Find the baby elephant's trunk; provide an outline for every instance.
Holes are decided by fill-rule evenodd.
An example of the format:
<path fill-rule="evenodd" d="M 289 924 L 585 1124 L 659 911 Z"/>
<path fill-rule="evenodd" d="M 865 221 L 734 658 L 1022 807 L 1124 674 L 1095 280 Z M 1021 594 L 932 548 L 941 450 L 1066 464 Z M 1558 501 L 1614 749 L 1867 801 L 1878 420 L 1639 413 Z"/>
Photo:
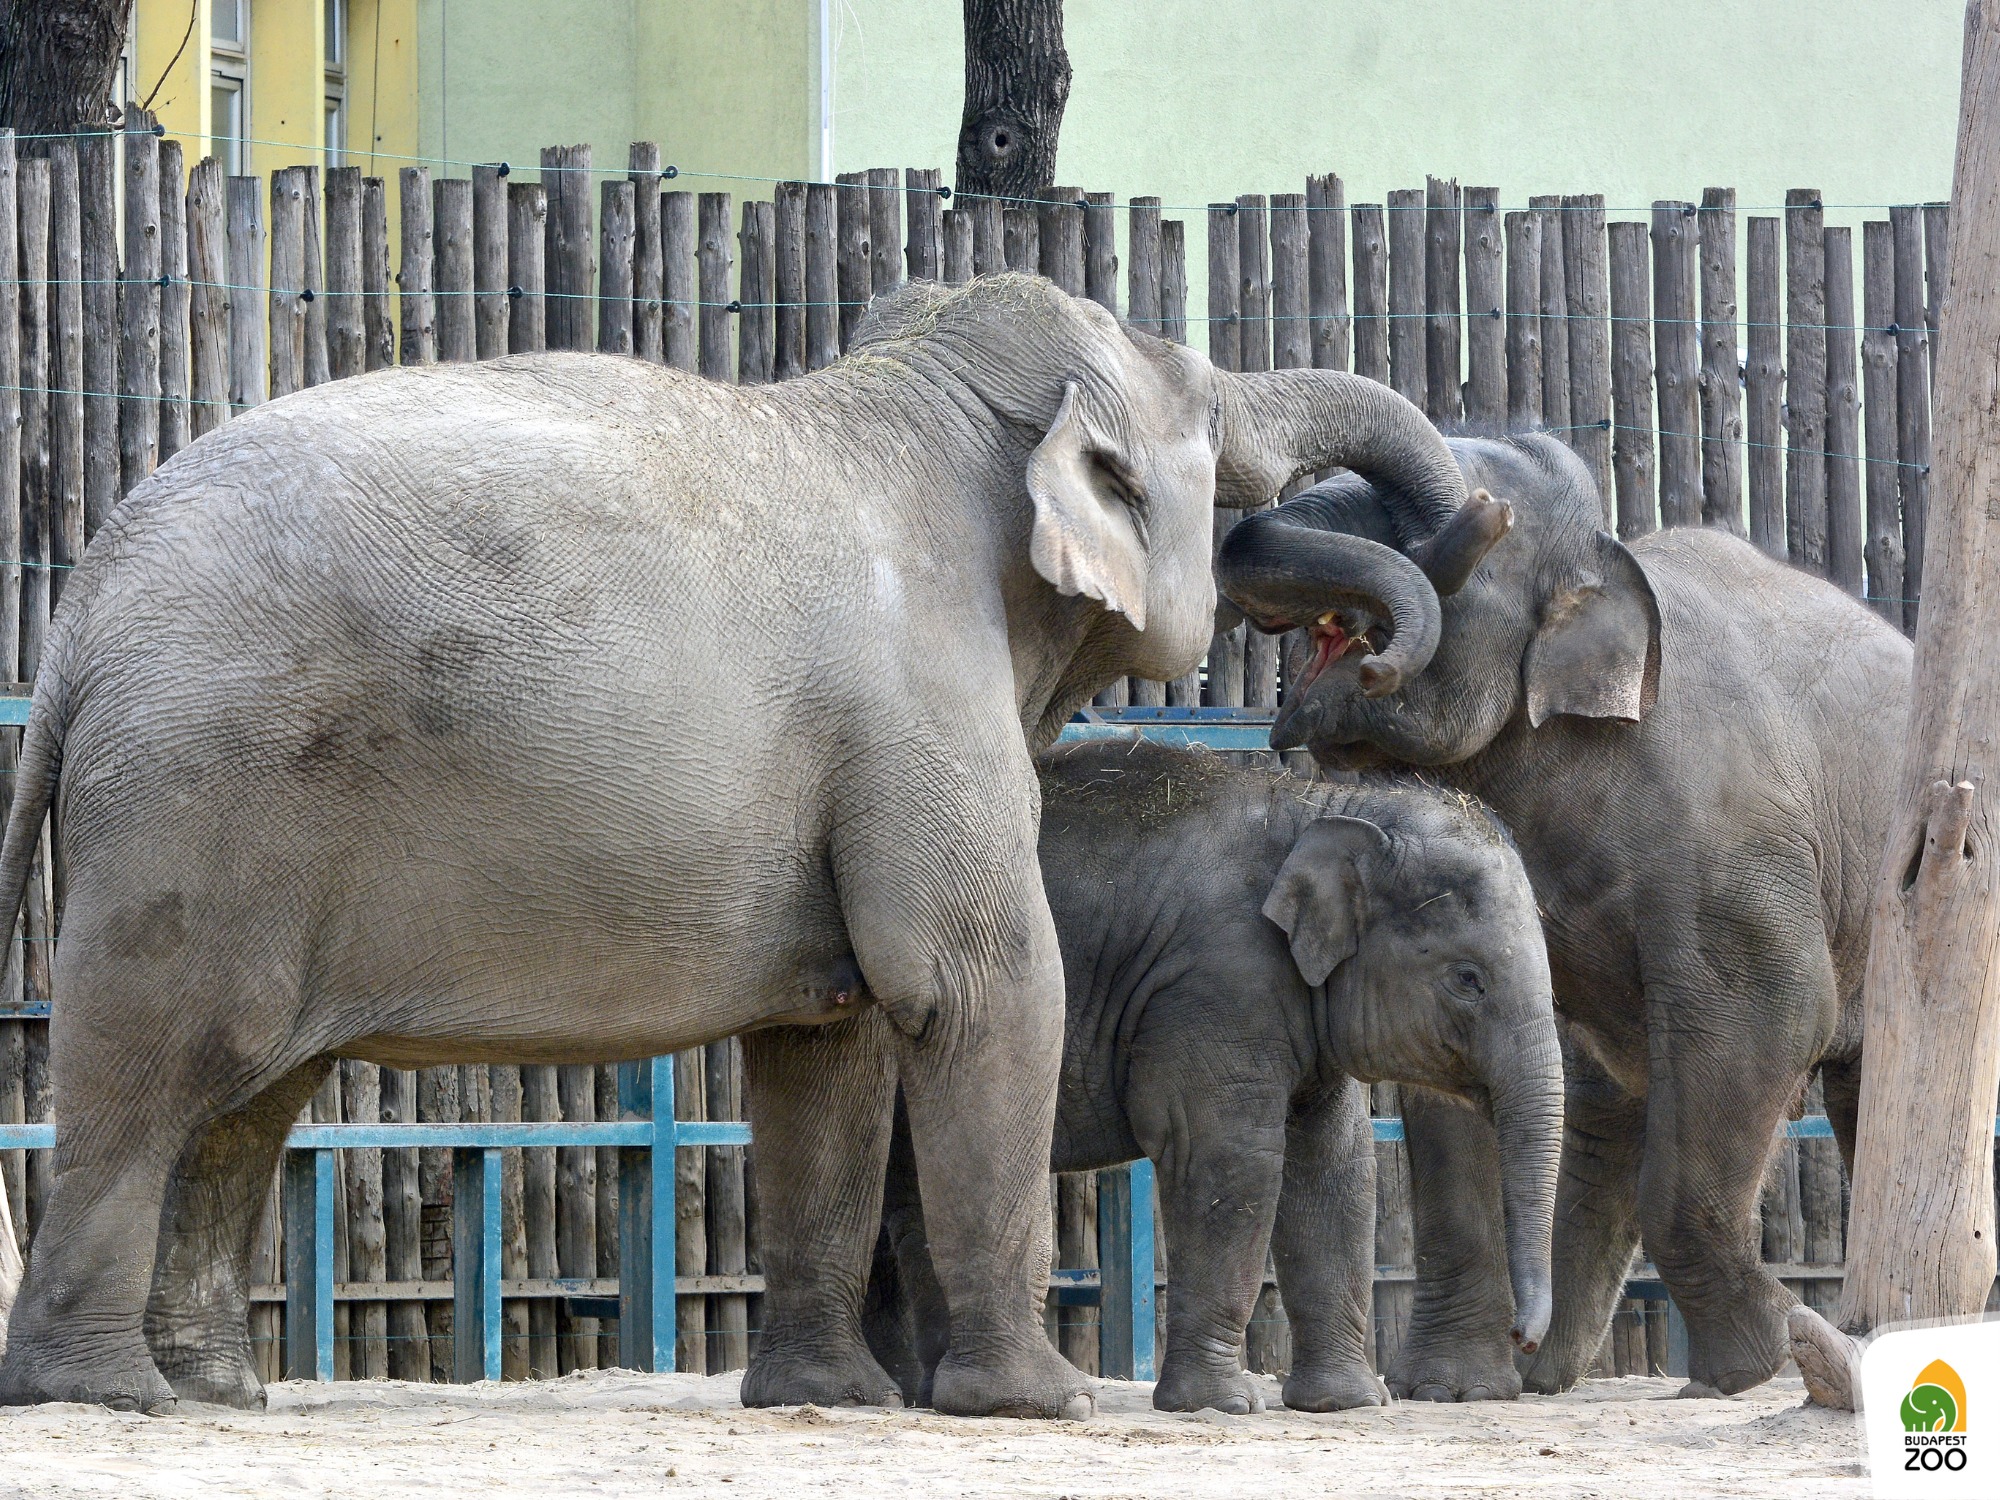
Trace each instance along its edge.
<path fill-rule="evenodd" d="M 1489 1074 L 1489 1092 L 1498 1141 L 1507 1251 L 1516 1312 L 1512 1338 L 1524 1352 L 1533 1353 L 1546 1335 L 1552 1312 L 1551 1236 L 1563 1131 L 1563 1085 L 1560 1052 L 1552 1020 L 1520 1026 L 1508 1039 L 1509 1061 Z"/>

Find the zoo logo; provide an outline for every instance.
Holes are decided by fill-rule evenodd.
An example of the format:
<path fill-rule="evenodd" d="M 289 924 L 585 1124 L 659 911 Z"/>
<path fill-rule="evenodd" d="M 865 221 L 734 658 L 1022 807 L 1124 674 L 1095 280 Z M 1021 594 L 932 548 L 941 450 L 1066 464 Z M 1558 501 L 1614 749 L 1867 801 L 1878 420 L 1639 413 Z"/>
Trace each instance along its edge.
<path fill-rule="evenodd" d="M 1918 1373 L 1900 1408 L 1906 1454 L 1905 1471 L 1962 1471 L 1967 1465 L 1966 1393 L 1963 1381 L 1949 1364 L 1937 1359 Z"/>

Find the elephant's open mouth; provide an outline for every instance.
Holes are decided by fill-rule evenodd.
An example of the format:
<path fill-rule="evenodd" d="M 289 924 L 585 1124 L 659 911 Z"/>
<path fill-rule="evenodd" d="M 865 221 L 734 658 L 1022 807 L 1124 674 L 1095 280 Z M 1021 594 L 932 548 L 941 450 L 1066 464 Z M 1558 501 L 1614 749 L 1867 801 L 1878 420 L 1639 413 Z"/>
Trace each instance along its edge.
<path fill-rule="evenodd" d="M 1365 616 L 1330 610 L 1309 628 L 1309 636 L 1314 651 L 1296 686 L 1300 694 L 1309 689 L 1325 670 L 1334 663 L 1350 655 L 1377 653 L 1380 644 L 1370 636 L 1371 622 Z"/>

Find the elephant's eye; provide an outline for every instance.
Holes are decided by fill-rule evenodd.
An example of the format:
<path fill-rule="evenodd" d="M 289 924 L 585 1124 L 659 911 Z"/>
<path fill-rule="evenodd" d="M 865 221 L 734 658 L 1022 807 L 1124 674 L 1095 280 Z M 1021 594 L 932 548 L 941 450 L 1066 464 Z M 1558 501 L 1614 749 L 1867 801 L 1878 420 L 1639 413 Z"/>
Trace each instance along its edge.
<path fill-rule="evenodd" d="M 1486 992 L 1483 976 L 1477 967 L 1469 964 L 1458 964 L 1450 971 L 1450 982 L 1453 989 L 1465 999 L 1474 1000 L 1482 998 Z"/>

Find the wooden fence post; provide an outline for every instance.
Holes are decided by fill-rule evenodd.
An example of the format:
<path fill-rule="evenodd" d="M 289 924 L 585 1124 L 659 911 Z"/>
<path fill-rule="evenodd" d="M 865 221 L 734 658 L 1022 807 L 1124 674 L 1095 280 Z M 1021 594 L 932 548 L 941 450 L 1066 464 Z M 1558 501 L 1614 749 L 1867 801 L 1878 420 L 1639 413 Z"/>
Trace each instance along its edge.
<path fill-rule="evenodd" d="M 867 171 L 870 230 L 870 295 L 879 294 L 902 281 L 902 194 L 899 190 L 900 173 L 894 168 L 874 168 Z"/>
<path fill-rule="evenodd" d="M 1162 337 L 1175 342 L 1187 344 L 1185 224 L 1183 220 L 1163 220 L 1161 227 L 1161 243 L 1160 316 Z"/>
<path fill-rule="evenodd" d="M 943 200 L 939 193 L 943 176 L 939 169 L 909 168 L 903 172 L 906 200 L 907 243 L 905 253 L 907 279 L 938 281 L 944 279 L 943 248 Z"/>
<path fill-rule="evenodd" d="M 228 289 L 228 242 L 224 201 L 225 181 L 221 163 L 211 157 L 199 162 L 192 171 L 187 189 L 188 270 L 190 281 L 190 315 L 191 439 L 206 435 L 230 416 L 231 295 Z M 87 512 L 90 419 L 86 406 Z M 86 381 L 90 363 L 86 354 Z"/>
<path fill-rule="evenodd" d="M 997 198 L 979 195 L 960 210 L 971 214 L 973 245 L 973 272 L 975 276 L 996 273 L 1006 269 L 1004 217 L 1003 204 Z"/>
<path fill-rule="evenodd" d="M 1454 422 L 1463 415 L 1461 380 L 1461 346 L 1460 241 L 1462 230 L 1461 192 L 1457 181 L 1428 178 L 1425 199 L 1425 291 L 1424 310 L 1426 389 L 1425 409 L 1435 422 Z"/>
<path fill-rule="evenodd" d="M 1929 382 L 1935 387 L 1937 362 L 1940 351 L 1939 337 L 1941 308 L 1949 288 L 1949 269 L 1950 239 L 1949 228 L 1950 206 L 1944 202 L 1933 202 L 1922 205 L 1925 278 L 1925 321 L 1929 345 Z"/>
<path fill-rule="evenodd" d="M 1084 295 L 1086 274 L 1083 215 L 1078 205 L 1078 190 L 1058 187 L 1049 190 L 1050 198 L 1038 204 L 1034 212 L 1038 221 L 1037 243 L 1039 272 L 1068 294 L 1079 297 Z M 1033 264 L 1026 269 L 1038 269 Z"/>
<path fill-rule="evenodd" d="M 777 184 L 773 204 L 774 290 L 776 305 L 773 321 L 773 380 L 792 379 L 807 372 L 806 246 L 807 184 L 794 181 Z"/>
<path fill-rule="evenodd" d="M 600 221 L 600 260 L 596 346 L 601 352 L 630 355 L 633 351 L 635 319 L 634 298 L 634 261 L 637 207 L 633 181 L 607 179 L 601 186 Z"/>
<path fill-rule="evenodd" d="M 871 246 L 871 211 L 865 173 L 845 173 L 837 175 L 837 247 L 838 323 L 840 348 L 844 352 L 872 294 Z"/>
<path fill-rule="evenodd" d="M 508 180 L 495 165 L 474 166 L 472 180 L 475 358 L 483 360 L 500 357 L 508 352 L 510 313 L 508 269 Z M 334 169 L 338 172 L 354 172 L 358 180 L 358 169 Z M 334 173 L 329 173 L 330 194 Z"/>
<path fill-rule="evenodd" d="M 943 277 L 948 284 L 959 285 L 970 281 L 974 275 L 973 222 L 968 210 L 950 209 L 943 214 Z"/>
<path fill-rule="evenodd" d="M 78 136 L 84 326 L 83 362 L 86 532 L 92 534 L 122 496 L 120 347 L 118 195 L 117 132 L 102 129 Z M 233 280 L 224 267 L 212 278 L 218 285 Z"/>
<path fill-rule="evenodd" d="M 1824 577 L 1827 565 L 1826 470 L 1826 349 L 1823 218 L 1818 190 L 1792 189 L 1786 193 L 1785 233 L 1786 243 L 1786 547 L 1792 562 Z"/>
<path fill-rule="evenodd" d="M 267 376 L 265 333 L 266 321 L 261 294 L 264 284 L 264 241 L 262 219 L 263 182 L 255 176 L 230 177 L 227 186 L 228 228 L 228 273 L 230 308 L 231 364 L 230 395 L 233 410 L 241 412 L 265 400 Z"/>
<path fill-rule="evenodd" d="M 1422 409 L 1428 410 L 1426 371 L 1426 307 L 1425 196 L 1422 190 L 1395 190 L 1388 195 L 1387 226 L 1389 249 L 1388 280 L 1388 329 L 1390 384 L 1398 393 Z"/>
<path fill-rule="evenodd" d="M 121 329 L 119 365 L 121 401 L 119 422 L 122 486 L 126 493 L 151 473 L 157 462 L 158 434 L 160 303 L 160 246 L 158 141 L 148 128 L 132 130 L 130 124 L 151 125 L 144 111 L 132 112 L 125 135 L 125 256 L 121 297 Z"/>
<path fill-rule="evenodd" d="M 1785 437 L 1782 420 L 1784 370 L 1780 356 L 1779 220 L 1768 217 L 1752 217 L 1747 224 L 1747 353 L 1744 376 L 1749 486 L 1749 539 L 1773 557 L 1786 558 L 1787 548 L 1782 486 Z"/>
<path fill-rule="evenodd" d="M 348 1217 L 347 1241 L 350 1279 L 361 1282 L 380 1282 L 386 1279 L 386 1240 L 381 1149 L 371 1147 L 346 1149 L 339 1154 L 344 1179 Z M 387 1304 L 379 1301 L 358 1301 L 349 1303 L 350 1371 L 354 1379 L 388 1379 Z M 381 1119 L 380 1067 L 360 1060 L 343 1060 L 338 1066 L 344 1119 L 362 1124 Z M 348 169 L 354 173 L 357 220 L 359 169 Z"/>
<path fill-rule="evenodd" d="M 439 360 L 466 363 L 478 358 L 475 295 L 475 233 L 473 185 L 469 179 L 443 178 L 433 183 L 435 330 Z"/>
<path fill-rule="evenodd" d="M 1655 462 L 1648 227 L 1644 223 L 1619 222 L 1608 225 L 1612 332 L 1613 450 L 1618 536 L 1628 541 L 1657 529 Z"/>
<path fill-rule="evenodd" d="M 1238 235 L 1235 204 L 1211 204 L 1208 219 L 1208 355 L 1216 369 L 1232 371 L 1238 369 L 1240 292 Z M 1244 640 L 1246 628 L 1241 622 L 1230 631 L 1213 635 L 1208 656 L 1204 703 L 1209 706 L 1242 706 L 1244 699 Z M 1214 526 L 1215 546 L 1240 517 L 1238 511 L 1217 507 Z"/>
<path fill-rule="evenodd" d="M 419 1151 L 415 1148 L 387 1148 L 382 1153 L 385 1278 L 390 1281 L 415 1281 L 422 1277 L 422 1199 Z M 390 1379 L 429 1381 L 431 1368 L 429 1331 L 423 1302 L 404 1299 L 388 1303 L 387 1333 Z M 412 1124 L 418 1119 L 417 1073 L 384 1066 L 379 1073 L 380 1117 L 385 1124 Z"/>
<path fill-rule="evenodd" d="M 1035 274 L 1042 265 L 1039 240 L 1039 217 L 1033 209 L 1008 207 L 1003 213 L 1006 270 Z"/>
<path fill-rule="evenodd" d="M 1863 225 L 1863 318 L 1865 325 L 1861 350 L 1864 390 L 1863 410 L 1866 430 L 1867 595 L 1877 613 L 1901 629 L 1904 623 L 1902 550 L 1898 459 L 1899 423 L 1895 313 L 1894 252 L 1890 221 L 1870 221 Z"/>
<path fill-rule="evenodd" d="M 270 180 L 270 285 L 268 299 L 270 375 L 270 393 L 275 399 L 305 388 L 304 305 L 301 299 L 304 277 L 303 218 L 304 168 L 294 167 L 274 171 Z"/>
<path fill-rule="evenodd" d="M 397 277 L 400 294 L 401 362 L 405 365 L 434 362 L 437 357 L 435 307 L 432 284 L 433 256 L 432 196 L 428 168 L 407 166 L 400 171 L 401 246 Z"/>
<path fill-rule="evenodd" d="M 1566 250 L 1561 197 L 1554 195 L 1530 197 L 1530 208 L 1540 218 L 1540 330 L 1542 342 L 1542 421 L 1575 451 L 1577 443 L 1572 421 L 1570 393 Z"/>
<path fill-rule="evenodd" d="M 502 1170 L 501 1268 L 504 1279 L 521 1279 L 529 1275 L 525 1198 L 524 1153 L 519 1148 L 504 1151 Z M 529 1303 L 522 1299 L 505 1299 L 502 1304 L 502 1379 L 521 1380 L 531 1376 L 532 1321 Z M 495 1122 L 518 1122 L 524 1118 L 521 1066 L 494 1064 L 489 1067 L 490 1115 Z"/>
<path fill-rule="evenodd" d="M 1351 366 L 1347 269 L 1347 230 L 1344 185 L 1335 173 L 1307 177 L 1305 198 L 1308 235 L 1310 338 L 1313 368 L 1346 370 Z"/>
<path fill-rule="evenodd" d="M 542 180 L 547 196 L 545 276 L 547 291 L 547 347 L 552 350 L 588 350 L 594 346 L 592 319 L 594 295 L 594 239 L 592 230 L 591 147 L 587 144 L 564 147 L 544 147 L 540 154 Z"/>
<path fill-rule="evenodd" d="M 1114 194 L 1106 192 L 1088 192 L 1083 195 L 1084 203 L 1082 214 L 1084 237 L 1084 295 L 1103 306 L 1116 317 L 1119 309 L 1117 292 L 1116 213 Z"/>
<path fill-rule="evenodd" d="M 1498 210 L 1498 189 L 1491 187 L 1469 187 L 1464 190 L 1463 228 L 1465 268 L 1466 356 L 1465 414 L 1470 420 L 1491 426 L 1504 424 L 1507 414 L 1502 230 Z"/>
<path fill-rule="evenodd" d="M 699 193 L 699 242 L 697 256 L 697 279 L 699 304 L 699 373 L 705 378 L 725 382 L 732 381 L 730 293 L 732 196 L 727 193 Z"/>
<path fill-rule="evenodd" d="M 81 559 L 84 538 L 83 328 L 78 161 L 73 141 L 51 142 L 48 156 L 50 173 L 48 325 L 49 331 L 47 422 L 49 451 L 48 560 L 51 565 L 43 574 L 50 609 L 59 598 L 68 572 Z"/>
<path fill-rule="evenodd" d="M 557 1150 L 556 1219 L 558 1274 L 566 1278 L 591 1279 L 597 1275 L 597 1161 L 594 1147 L 566 1146 Z M 565 1301 L 557 1305 L 558 1367 L 560 1373 L 596 1368 L 598 1349 L 597 1318 L 573 1314 Z M 556 1070 L 560 1119 L 570 1123 L 595 1122 L 595 1068 L 589 1064 L 561 1065 Z"/>
<path fill-rule="evenodd" d="M 628 180 L 633 188 L 634 210 L 632 352 L 655 365 L 664 362 L 662 214 L 661 151 L 656 142 L 632 142 L 628 154 Z"/>
<path fill-rule="evenodd" d="M 526 1243 L 527 1275 L 538 1280 L 558 1276 L 556 1148 L 536 1147 L 523 1150 L 523 1226 Z M 554 1378 L 560 1373 L 555 1304 L 550 1298 L 529 1299 L 529 1378 Z M 556 1066 L 535 1064 L 521 1066 L 523 1120 L 560 1120 Z"/>
<path fill-rule="evenodd" d="M 839 358 L 842 346 L 840 307 L 840 254 L 838 190 L 833 184 L 813 183 L 806 186 L 805 223 L 805 365 L 808 370 L 822 369 Z"/>
<path fill-rule="evenodd" d="M 432 1147 L 418 1150 L 419 1262 L 424 1279 L 450 1281 L 452 1264 L 452 1222 L 454 1210 L 453 1151 Z M 416 1073 L 416 1118 L 423 1123 L 453 1124 L 461 1119 L 460 1076 L 456 1065 L 424 1067 Z M 428 1333 L 426 1378 L 439 1382 L 450 1381 L 452 1370 L 453 1303 L 448 1300 L 421 1304 L 421 1314 Z"/>
<path fill-rule="evenodd" d="M 302 221 L 303 275 L 301 296 L 305 304 L 304 335 L 305 375 L 307 386 L 323 385 L 331 379 L 328 338 L 326 291 L 322 253 L 320 168 L 310 166 L 303 169 L 305 190 Z"/>
<path fill-rule="evenodd" d="M 162 464 L 190 442 L 190 289 L 188 283 L 188 240 L 184 193 L 185 171 L 182 142 L 162 139 L 159 148 L 159 200 L 162 282 L 161 292 L 160 401 L 158 459 Z"/>
<path fill-rule="evenodd" d="M 362 288 L 366 370 L 391 367 L 395 360 L 395 326 L 390 307 L 389 294 L 390 280 L 386 184 L 382 178 L 364 178 L 362 182 Z"/>
<path fill-rule="evenodd" d="M 1387 238 L 1381 204 L 1360 204 L 1353 211 L 1353 372 L 1384 384 L 1390 384 L 1390 353 Z"/>
<path fill-rule="evenodd" d="M 1539 304 L 1540 286 L 1541 216 L 1530 211 L 1512 211 L 1505 216 L 1507 325 L 1507 426 L 1524 431 L 1542 422 L 1542 353 Z"/>
<path fill-rule="evenodd" d="M 675 1154 L 675 1191 L 676 1277 L 698 1277 L 707 1274 L 706 1147 L 679 1147 Z M 699 1375 L 708 1372 L 707 1299 L 698 1293 L 676 1297 L 676 1338 L 674 1369 Z M 675 1117 L 683 1122 L 707 1119 L 705 1051 L 698 1047 L 674 1054 Z"/>
<path fill-rule="evenodd" d="M 1744 533 L 1743 513 L 1741 383 L 1739 368 L 1735 189 L 1726 188 L 1705 188 L 1698 216 L 1700 269 L 1701 325 L 1700 417 L 1702 436 L 1702 517 L 1705 524 L 1722 526 L 1740 535 Z"/>
<path fill-rule="evenodd" d="M 541 352 L 546 346 L 545 253 L 546 190 L 540 183 L 510 182 L 508 186 L 509 233 L 508 238 L 510 304 L 509 353 Z"/>
<path fill-rule="evenodd" d="M 663 354 L 666 365 L 691 372 L 698 370 L 697 301 L 697 220 L 694 194 L 679 190 L 661 195 L 661 236 L 663 271 Z"/>
<path fill-rule="evenodd" d="M 739 242 L 741 256 L 738 292 L 738 382 L 745 385 L 770 383 L 773 371 L 775 260 L 773 205 L 768 201 L 748 200 L 743 204 Z"/>
<path fill-rule="evenodd" d="M 1139 196 L 1128 203 L 1128 320 L 1136 328 L 1160 337 L 1161 257 L 1162 220 L 1159 198 Z"/>
<path fill-rule="evenodd" d="M 596 1276 L 601 1280 L 617 1280 L 621 1274 L 620 1231 L 620 1148 L 613 1146 L 596 1147 Z M 621 1118 L 618 1097 L 618 1066 L 601 1064 L 594 1066 L 596 1119 L 613 1122 Z M 598 1319 L 599 1336 L 596 1363 L 597 1368 L 619 1367 L 619 1318 L 610 1317 Z M 649 1268 L 634 1267 L 634 1274 L 645 1274 Z"/>
<path fill-rule="evenodd" d="M 1602 496 L 1607 521 L 1612 520 L 1611 450 L 1607 304 L 1606 234 L 1602 194 L 1564 196 L 1562 207 L 1570 379 L 1570 421 L 1577 451 L 1589 468 Z"/>
<path fill-rule="evenodd" d="M 1651 239 L 1653 263 L 1654 332 L 1659 442 L 1659 506 L 1662 527 L 1700 526 L 1703 510 L 1701 471 L 1701 345 L 1697 298 L 1697 210 L 1691 202 L 1659 201 L 1653 204 Z"/>
<path fill-rule="evenodd" d="M 743 1147 L 709 1147 L 706 1180 L 706 1210 L 709 1241 L 708 1274 L 738 1276 L 747 1272 Z M 747 1301 L 742 1294 L 719 1294 L 713 1298 L 709 1368 L 713 1372 L 745 1368 L 749 1359 Z M 740 1043 L 733 1037 L 706 1046 L 706 1084 L 710 1118 L 744 1119 Z"/>
<path fill-rule="evenodd" d="M 1854 304 L 1854 272 L 1851 229 L 1831 225 L 1823 230 L 1826 345 L 1825 439 L 1826 455 L 1824 484 L 1827 520 L 1827 578 L 1855 597 L 1863 595 L 1863 526 L 1859 464 L 1859 423 Z"/>
<path fill-rule="evenodd" d="M 1930 488 L 1931 443 L 1929 338 L 1924 301 L 1923 210 L 1915 206 L 1897 206 L 1890 210 L 1898 358 L 1899 483 L 1904 545 L 1904 626 L 1906 633 L 1915 634 L 1922 590 L 1923 557 Z"/>

